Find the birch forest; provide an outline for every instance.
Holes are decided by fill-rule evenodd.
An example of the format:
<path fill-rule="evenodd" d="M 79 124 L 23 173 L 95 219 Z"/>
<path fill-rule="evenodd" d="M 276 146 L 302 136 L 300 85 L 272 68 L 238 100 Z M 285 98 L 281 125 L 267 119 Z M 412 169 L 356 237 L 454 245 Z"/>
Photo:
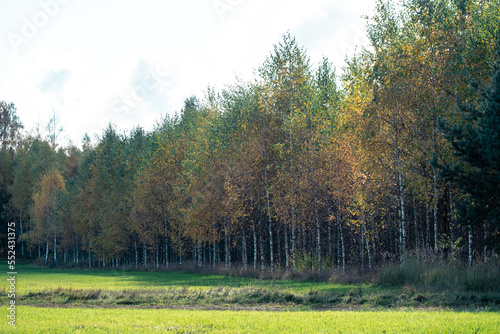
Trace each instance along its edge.
<path fill-rule="evenodd" d="M 285 32 L 262 64 L 248 64 L 256 68 L 253 82 L 234 81 L 221 90 L 208 88 L 204 96 L 186 98 L 181 111 L 158 110 L 163 115 L 151 132 L 138 126 L 123 133 L 110 123 L 96 140 L 86 136 L 79 144 L 64 146 L 57 143 L 61 130 L 56 116 L 40 131 L 26 131 L 16 113 L 15 101 L 0 102 L 0 173 L 1 253 L 7 254 L 6 232 L 8 222 L 15 221 L 18 258 L 49 266 L 94 268 L 98 267 L 171 268 L 187 265 L 198 267 L 232 267 L 247 271 L 345 272 L 352 269 L 369 273 L 383 263 L 442 257 L 470 266 L 497 260 L 500 246 L 500 2 L 484 0 L 411 0 L 395 2 L 379 1 L 365 28 L 371 45 L 357 50 L 343 68 L 334 68 L 326 56 L 320 63 L 311 63 L 306 50 L 294 36 Z"/>

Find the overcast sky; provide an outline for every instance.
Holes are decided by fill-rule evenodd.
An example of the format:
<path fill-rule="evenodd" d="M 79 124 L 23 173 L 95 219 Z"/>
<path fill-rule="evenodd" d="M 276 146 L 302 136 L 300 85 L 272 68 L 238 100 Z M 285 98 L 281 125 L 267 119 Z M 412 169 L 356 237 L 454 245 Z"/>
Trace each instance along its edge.
<path fill-rule="evenodd" d="M 355 47 L 367 43 L 365 32 L 365 20 L 360 16 L 373 14 L 375 0 L 346 1 L 336 0 L 162 0 L 100 0 L 27 0 L 23 1 L 1 1 L 0 9 L 0 99 L 16 105 L 18 114 L 26 129 L 34 128 L 38 122 L 43 130 L 54 110 L 59 115 L 65 132 L 59 142 L 65 146 L 69 140 L 79 145 L 85 132 L 94 138 L 111 121 L 121 132 L 139 124 L 149 131 L 162 115 L 178 112 L 182 106 L 184 99 L 192 95 L 202 98 L 208 84 L 218 90 L 240 78 L 246 81 L 254 78 L 254 72 L 288 30 L 306 50 L 314 67 L 326 55 L 340 73 L 346 54 L 352 54 Z"/>

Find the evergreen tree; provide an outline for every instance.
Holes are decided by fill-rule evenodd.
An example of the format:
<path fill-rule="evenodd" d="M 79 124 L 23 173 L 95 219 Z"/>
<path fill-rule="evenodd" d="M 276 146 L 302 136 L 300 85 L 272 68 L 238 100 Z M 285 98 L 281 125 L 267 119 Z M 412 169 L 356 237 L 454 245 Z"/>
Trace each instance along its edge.
<path fill-rule="evenodd" d="M 482 226 L 486 224 L 493 228 L 500 227 L 500 39 L 497 45 L 497 59 L 494 68 L 494 74 L 490 85 L 482 91 L 482 97 L 478 103 L 462 103 L 458 109 L 458 116 L 462 119 L 463 123 L 452 125 L 443 121 L 441 126 L 447 138 L 454 147 L 454 154 L 458 159 L 458 163 L 448 163 L 444 168 L 443 175 L 445 179 L 456 183 L 463 195 L 457 206 L 459 217 L 465 224 Z M 477 83 L 472 85 L 478 87 Z"/>

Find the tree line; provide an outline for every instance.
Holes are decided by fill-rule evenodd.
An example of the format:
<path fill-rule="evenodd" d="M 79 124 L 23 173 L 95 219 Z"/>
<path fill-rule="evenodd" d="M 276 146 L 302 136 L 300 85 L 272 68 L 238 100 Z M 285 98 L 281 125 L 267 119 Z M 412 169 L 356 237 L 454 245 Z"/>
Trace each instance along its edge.
<path fill-rule="evenodd" d="M 1 101 L 0 201 L 2 227 L 15 220 L 18 234 L 18 256 L 48 264 L 111 267 L 168 267 L 189 261 L 199 266 L 240 265 L 246 270 L 324 270 L 354 266 L 366 271 L 387 260 L 405 261 L 408 256 L 444 256 L 471 264 L 497 256 L 500 244 L 499 223 L 500 193 L 500 5 L 499 1 L 437 0 L 394 1 L 378 1 L 374 15 L 367 20 L 367 31 L 371 44 L 347 60 L 339 76 L 327 58 L 312 66 L 304 48 L 288 33 L 276 44 L 252 82 L 238 82 L 219 92 L 209 89 L 203 99 L 187 98 L 178 114 L 163 117 L 151 132 L 138 127 L 127 133 L 119 133 L 111 123 L 94 144 L 87 135 L 80 146 L 59 147 L 56 142 L 56 119 L 51 120 L 49 136 L 23 134 L 15 106 Z M 5 255 L 7 246 L 3 239 L 1 248 Z"/>

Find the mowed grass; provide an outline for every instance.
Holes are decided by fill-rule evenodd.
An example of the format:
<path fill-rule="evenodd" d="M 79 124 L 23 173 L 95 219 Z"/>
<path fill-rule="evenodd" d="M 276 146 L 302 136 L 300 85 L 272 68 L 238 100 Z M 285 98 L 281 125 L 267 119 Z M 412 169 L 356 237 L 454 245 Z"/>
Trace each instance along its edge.
<path fill-rule="evenodd" d="M 220 311 L 154 309 L 56 308 L 40 308 L 20 305 L 17 309 L 17 328 L 11 332 L 26 333 L 149 333 L 153 332 L 182 333 L 500 333 L 500 317 L 499 313 L 483 312 L 423 311 L 406 310 L 392 311 L 336 311 L 314 312 Z M 6 332 L 9 325 L 3 320 L 0 324 L 0 332 Z"/>

